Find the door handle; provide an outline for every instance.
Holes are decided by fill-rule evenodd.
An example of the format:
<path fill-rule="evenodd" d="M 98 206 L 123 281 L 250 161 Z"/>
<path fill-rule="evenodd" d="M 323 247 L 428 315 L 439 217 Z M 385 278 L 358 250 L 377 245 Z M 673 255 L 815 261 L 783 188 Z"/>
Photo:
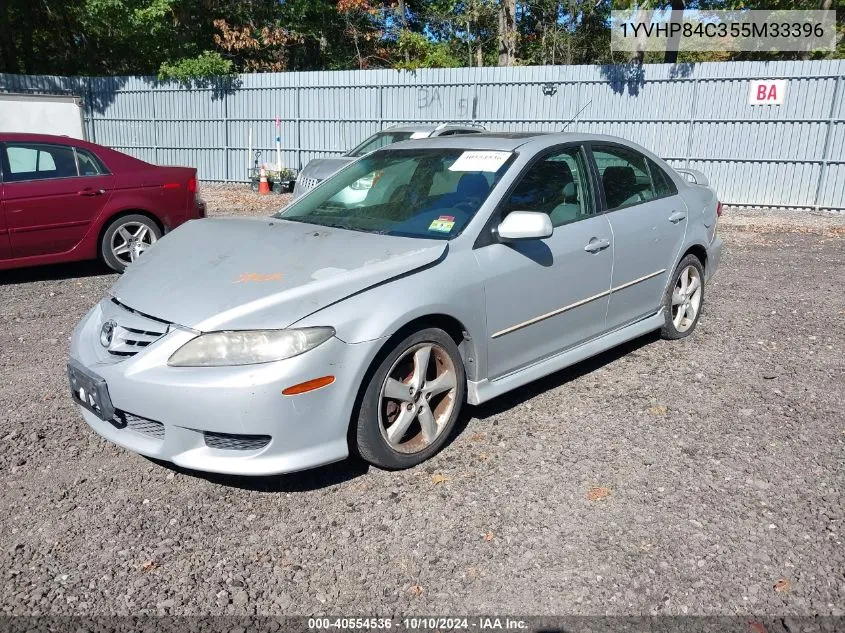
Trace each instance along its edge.
<path fill-rule="evenodd" d="M 85 189 L 78 191 L 78 195 L 85 196 L 91 196 L 102 195 L 106 192 L 104 189 L 85 188 Z"/>
<path fill-rule="evenodd" d="M 595 253 L 600 251 L 610 246 L 610 240 L 605 238 L 600 239 L 596 238 L 592 238 L 588 244 L 584 248 L 584 250 L 591 253 Z"/>
<path fill-rule="evenodd" d="M 680 211 L 674 211 L 668 218 L 670 222 L 676 224 L 687 217 L 687 213 Z"/>

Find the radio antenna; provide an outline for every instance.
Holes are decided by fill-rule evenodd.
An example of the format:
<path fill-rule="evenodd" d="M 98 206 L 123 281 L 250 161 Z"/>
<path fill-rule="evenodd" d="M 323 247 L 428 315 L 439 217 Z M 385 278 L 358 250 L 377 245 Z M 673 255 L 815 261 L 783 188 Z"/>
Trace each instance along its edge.
<path fill-rule="evenodd" d="M 564 126 L 560 131 L 561 132 L 565 131 L 566 128 L 591 104 L 593 100 L 591 100 L 585 104 Z"/>

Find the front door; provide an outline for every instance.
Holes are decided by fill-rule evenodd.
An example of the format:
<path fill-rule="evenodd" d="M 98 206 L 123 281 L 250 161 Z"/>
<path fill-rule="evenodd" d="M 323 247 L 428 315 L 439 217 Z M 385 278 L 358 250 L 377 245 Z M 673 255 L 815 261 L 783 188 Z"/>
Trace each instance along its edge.
<path fill-rule="evenodd" d="M 80 177 L 74 148 L 68 145 L 8 142 L 3 149 L 4 193 L 5 214 L 12 254 L 14 258 L 62 253 L 71 249 L 78 244 L 102 209 L 111 192 L 111 176 L 107 174 L 93 174 L 88 172 Z"/>
<path fill-rule="evenodd" d="M 670 178 L 653 160 L 630 148 L 617 145 L 592 144 L 592 153 L 602 186 L 607 208 L 606 215 L 614 234 L 614 268 L 607 320 L 607 329 L 615 329 L 656 313 L 660 308 L 664 291 L 684 240 L 687 223 L 687 207 Z"/>
<path fill-rule="evenodd" d="M 613 260 L 612 232 L 604 215 L 596 215 L 595 195 L 590 185 L 586 155 L 582 147 L 570 145 L 554 149 L 532 165 L 513 190 L 503 205 L 498 221 L 513 210 L 540 211 L 550 214 L 554 227 L 553 236 L 543 239 L 488 244 L 475 250 L 477 261 L 484 274 L 488 329 L 488 378 L 495 379 L 599 335 L 604 331 Z"/>

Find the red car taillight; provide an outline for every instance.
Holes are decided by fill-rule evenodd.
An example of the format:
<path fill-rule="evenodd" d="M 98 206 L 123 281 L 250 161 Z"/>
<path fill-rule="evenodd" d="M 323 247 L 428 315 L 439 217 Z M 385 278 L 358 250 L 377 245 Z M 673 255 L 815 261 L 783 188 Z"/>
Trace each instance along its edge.
<path fill-rule="evenodd" d="M 723 212 L 723 206 L 721 202 L 717 201 L 716 211 L 717 215 L 717 217 L 721 217 Z"/>
<path fill-rule="evenodd" d="M 188 191 L 192 193 L 196 193 L 198 190 L 198 183 L 196 178 L 191 178 L 188 182 Z"/>

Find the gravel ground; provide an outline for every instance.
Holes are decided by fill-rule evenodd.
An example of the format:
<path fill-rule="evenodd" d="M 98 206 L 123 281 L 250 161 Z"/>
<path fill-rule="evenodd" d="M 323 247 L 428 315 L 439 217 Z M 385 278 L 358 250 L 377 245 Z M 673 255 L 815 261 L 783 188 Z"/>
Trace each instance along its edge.
<path fill-rule="evenodd" d="M 381 616 L 396 613 L 844 615 L 845 611 L 845 479 L 842 468 L 845 445 L 845 292 L 845 217 L 737 214 L 726 216 L 721 228 L 727 244 L 720 272 L 708 288 L 705 313 L 694 337 L 670 344 L 649 336 L 470 411 L 452 443 L 430 462 L 408 472 L 388 473 L 347 462 L 301 474 L 259 479 L 216 477 L 176 470 L 119 449 L 93 434 L 70 403 L 64 372 L 68 335 L 77 321 L 116 279 L 94 264 L 0 273 L 0 371 L 3 490 L 0 602 L 4 614 L 303 614 L 324 612 Z M 258 214 L 281 206 L 279 197 L 262 198 L 228 188 L 204 187 L 212 214 L 229 214 L 236 205 Z"/>

